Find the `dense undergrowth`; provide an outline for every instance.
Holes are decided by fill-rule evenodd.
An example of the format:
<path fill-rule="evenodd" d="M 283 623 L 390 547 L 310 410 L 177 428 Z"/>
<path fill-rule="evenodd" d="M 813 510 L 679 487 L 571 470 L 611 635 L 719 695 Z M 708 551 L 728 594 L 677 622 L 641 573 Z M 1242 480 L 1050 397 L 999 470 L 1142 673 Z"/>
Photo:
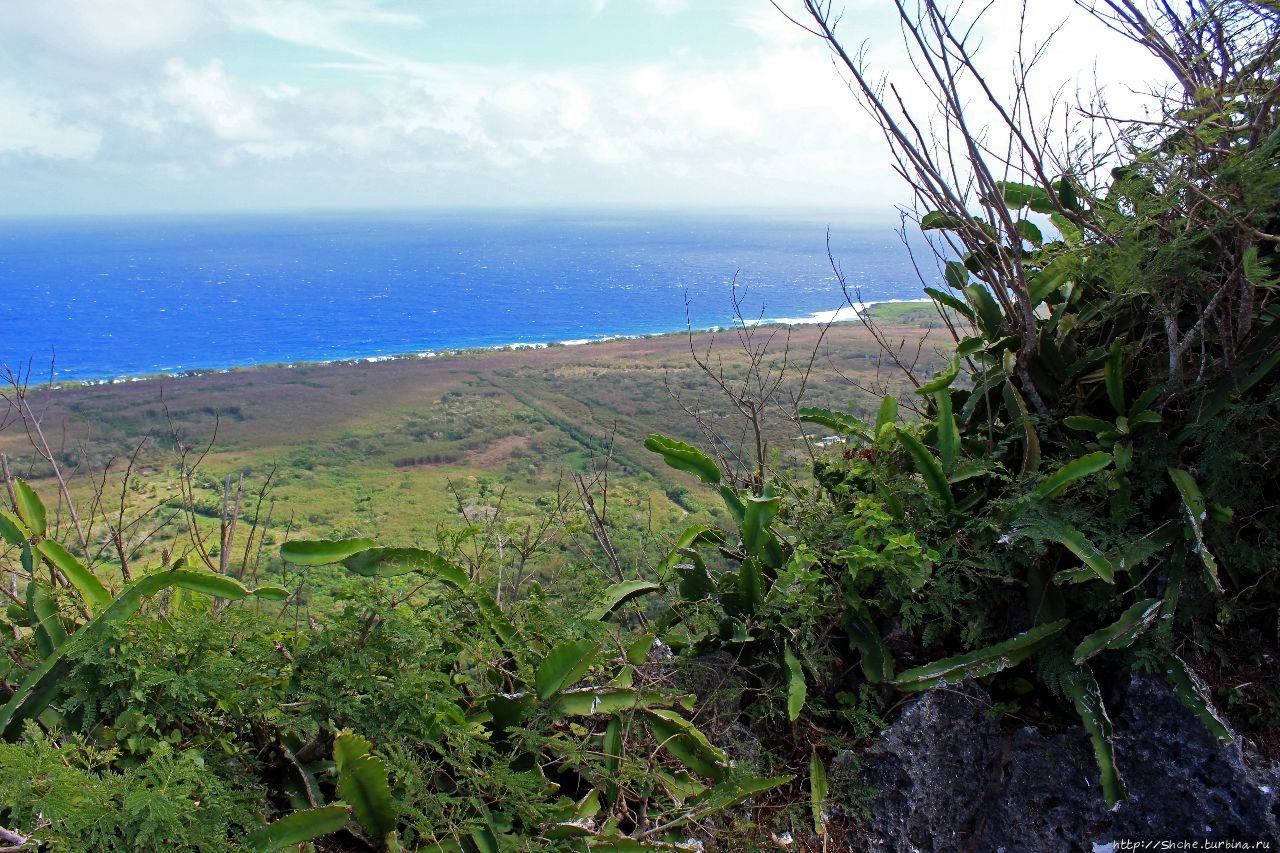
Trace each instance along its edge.
<path fill-rule="evenodd" d="M 9 479 L 12 506 L 0 516 L 10 588 L 0 720 L 0 824 L 20 843 L 66 849 L 278 849 L 315 841 L 321 849 L 641 849 L 694 843 L 733 849 L 822 836 L 869 804 L 846 779 L 835 803 L 827 773 L 834 753 L 867 744 L 903 695 L 977 678 L 1020 723 L 1083 727 L 1094 747 L 1103 796 L 1113 805 L 1126 797 L 1105 705 L 1111 688 L 1135 668 L 1161 674 L 1216 737 L 1238 732 L 1276 756 L 1280 498 L 1273 450 L 1280 445 L 1280 312 L 1272 299 L 1280 280 L 1280 134 L 1276 120 L 1276 15 L 1243 2 L 1202 8 L 1233 28 L 1245 57 L 1214 79 L 1201 68 L 1158 126 L 1127 138 L 1124 161 L 1100 178 L 1082 170 L 990 181 L 970 204 L 954 199 L 920 217 L 921 228 L 952 241 L 932 297 L 955 342 L 949 369 L 917 380 L 911 399 L 885 396 L 874 420 L 805 407 L 794 418 L 842 437 L 805 471 L 769 464 L 762 445 L 741 465 L 656 434 L 645 445 L 724 502 L 732 527 L 675 530 L 638 574 L 609 563 L 608 531 L 594 529 L 596 556 L 546 588 L 531 579 L 510 596 L 472 545 L 494 535 L 481 520 L 424 548 L 357 538 L 286 542 L 265 578 L 300 570 L 328 574 L 336 603 L 325 613 L 301 607 L 302 586 L 258 582 L 194 554 L 115 578 L 88 569 L 88 556 L 23 480 Z M 734 401 L 750 417 L 761 413 L 745 395 Z"/>

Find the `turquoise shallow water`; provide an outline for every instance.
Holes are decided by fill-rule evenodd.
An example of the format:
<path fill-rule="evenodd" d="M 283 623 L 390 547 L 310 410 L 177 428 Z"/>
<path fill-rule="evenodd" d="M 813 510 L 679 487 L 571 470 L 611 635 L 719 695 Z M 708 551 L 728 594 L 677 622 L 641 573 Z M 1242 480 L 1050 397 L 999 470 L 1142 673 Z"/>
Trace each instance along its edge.
<path fill-rule="evenodd" d="M 404 353 L 643 334 L 731 324 L 730 282 L 736 277 L 748 316 L 796 318 L 839 308 L 844 303 L 826 255 L 827 228 L 846 277 L 870 301 L 915 297 L 920 289 L 893 227 L 844 226 L 837 220 L 769 220 L 739 216 L 663 216 L 648 214 L 558 213 L 364 214 L 0 221 L 0 360 L 12 367 L 31 363 L 45 376 L 53 359 L 60 379 L 91 379 L 291 361 L 323 361 Z"/>

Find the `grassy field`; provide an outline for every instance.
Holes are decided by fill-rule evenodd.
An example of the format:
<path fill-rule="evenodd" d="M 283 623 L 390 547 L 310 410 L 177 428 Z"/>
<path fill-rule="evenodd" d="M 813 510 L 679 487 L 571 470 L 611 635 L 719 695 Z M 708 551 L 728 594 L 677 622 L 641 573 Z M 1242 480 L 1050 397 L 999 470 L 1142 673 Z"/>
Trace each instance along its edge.
<path fill-rule="evenodd" d="M 91 501 L 103 470 L 109 467 L 104 503 L 119 502 L 119 475 L 141 443 L 127 502 L 133 511 L 167 501 L 171 510 L 181 505 L 177 442 L 207 450 L 197 471 L 193 501 L 202 524 L 217 527 L 225 478 L 244 476 L 245 517 L 257 507 L 256 495 L 271 476 L 271 489 L 260 514 L 268 546 L 291 536 L 365 535 L 389 544 L 433 544 L 443 529 L 499 514 L 518 523 L 550 510 L 548 496 L 573 494 L 571 475 L 610 468 L 607 516 L 625 563 L 637 564 L 653 558 L 655 532 L 671 533 L 695 518 L 714 517 L 719 503 L 690 476 L 670 469 L 642 447 L 645 436 L 656 431 L 708 448 L 702 424 L 738 446 L 749 438 L 741 417 L 713 379 L 695 363 L 694 353 L 732 388 L 744 379 L 754 350 L 768 375 L 783 374 L 763 418 L 770 454 L 780 462 L 806 463 L 809 441 L 790 416 L 798 405 L 822 406 L 867 415 L 878 405 L 877 390 L 901 391 L 896 372 L 860 323 L 844 323 L 822 330 L 817 326 L 755 328 L 746 342 L 733 330 L 511 351 L 478 351 L 394 361 L 263 367 L 213 374 L 51 390 L 32 389 L 29 399 L 81 505 Z M 900 303 L 876 308 L 887 336 L 928 373 L 939 364 L 933 347 L 943 343 L 931 307 Z M 57 486 L 12 417 L 0 440 L 13 471 L 52 499 Z M 161 535 L 139 550 L 155 549 Z"/>

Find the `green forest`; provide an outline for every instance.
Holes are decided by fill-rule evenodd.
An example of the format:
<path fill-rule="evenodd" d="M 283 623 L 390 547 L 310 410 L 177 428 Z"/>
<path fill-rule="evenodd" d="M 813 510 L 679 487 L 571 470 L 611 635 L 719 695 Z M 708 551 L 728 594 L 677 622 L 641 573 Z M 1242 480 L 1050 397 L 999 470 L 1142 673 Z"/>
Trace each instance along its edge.
<path fill-rule="evenodd" d="M 937 274 L 922 268 L 922 305 L 869 312 L 857 326 L 797 332 L 747 323 L 719 336 L 676 336 L 662 349 L 530 353 L 513 362 L 462 354 L 412 411 L 368 406 L 402 368 L 376 364 L 384 383 L 333 385 L 342 365 L 292 371 L 290 382 L 324 385 L 332 404 L 385 415 L 294 443 L 270 470 L 235 384 L 265 373 L 191 381 L 149 412 L 77 389 L 45 390 L 12 376 L 6 392 L 0 562 L 7 605 L 0 634 L 0 839 L 12 850 L 627 850 L 858 849 L 875 795 L 857 759 L 908 701 L 930 689 L 976 679 L 994 697 L 1001 720 L 1087 736 L 1106 808 L 1126 801 L 1126 767 L 1115 754 L 1108 689 L 1135 670 L 1161 676 L 1215 739 L 1244 735 L 1269 759 L 1280 758 L 1280 486 L 1274 453 L 1280 446 L 1280 10 L 1262 0 L 1204 0 L 1147 14 L 1125 1 L 1084 10 L 1166 64 L 1176 82 L 1152 116 L 1054 142 L 1019 98 L 997 97 L 954 20 L 930 1 L 902 14 L 904 33 L 936 95 L 927 115 L 906 109 L 838 35 L 831 6 L 812 0 L 800 24 L 827 43 L 916 197 L 911 223 L 937 252 Z M 74 415 L 100 425 L 93 455 L 69 458 L 51 425 Z M 983 142 L 979 120 L 1008 135 L 1008 147 Z M 1025 63 L 1011 85 L 1025 95 Z"/>

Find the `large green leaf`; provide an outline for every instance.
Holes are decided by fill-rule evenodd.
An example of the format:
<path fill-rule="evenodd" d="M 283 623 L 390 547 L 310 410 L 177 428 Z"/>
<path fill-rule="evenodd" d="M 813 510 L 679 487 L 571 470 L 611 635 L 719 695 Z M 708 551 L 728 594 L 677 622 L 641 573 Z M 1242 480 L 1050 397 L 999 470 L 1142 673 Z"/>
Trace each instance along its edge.
<path fill-rule="evenodd" d="M 950 471 L 954 465 L 960 449 L 960 433 L 953 412 L 950 389 L 942 389 L 933 394 L 937 408 L 936 431 L 936 445 L 945 471 Z"/>
<path fill-rule="evenodd" d="M 1062 680 L 1063 687 L 1073 704 L 1092 743 L 1099 770 L 1105 801 L 1111 809 L 1128 795 L 1115 763 L 1112 725 L 1105 708 L 1098 685 L 1087 664 L 1065 675 Z"/>
<path fill-rule="evenodd" d="M 1222 744 L 1230 744 L 1233 740 L 1230 730 L 1213 708 L 1208 696 L 1208 690 L 1193 674 L 1179 657 L 1170 652 L 1166 664 L 1166 675 L 1180 701 L 1193 712 L 1211 734 Z"/>
<path fill-rule="evenodd" d="M 1077 529 L 1056 519 L 1038 521 L 1028 530 L 1043 538 L 1062 544 L 1084 563 L 1096 576 L 1107 583 L 1113 583 L 1117 568 L 1114 562 L 1105 555 Z"/>
<path fill-rule="evenodd" d="M 949 511 L 954 508 L 955 502 L 948 482 L 942 468 L 934 457 L 912 433 L 899 427 L 896 432 L 901 443 L 913 460 L 917 469 L 932 492 Z"/>
<path fill-rule="evenodd" d="M 598 649 L 595 643 L 587 638 L 575 641 L 567 641 L 555 647 L 547 656 L 538 668 L 535 675 L 535 685 L 539 698 L 545 700 L 550 698 L 563 689 L 570 686 L 588 670 L 595 659 Z"/>
<path fill-rule="evenodd" d="M 1022 426 L 1024 439 L 1024 452 L 1021 473 L 1025 475 L 1037 471 L 1041 462 L 1041 446 L 1039 437 L 1025 401 L 1021 394 L 1012 382 L 1004 382 L 1002 392 L 1006 408 L 1011 418 Z"/>
<path fill-rule="evenodd" d="M 951 230 L 963 227 L 966 219 L 950 213 L 939 211 L 931 211 L 924 214 L 920 221 L 920 227 L 922 231 L 946 229 Z"/>
<path fill-rule="evenodd" d="M 737 601 L 741 609 L 741 613 L 750 616 L 755 616 L 759 611 L 765 597 L 763 573 L 759 559 L 749 558 L 742 563 L 736 575 L 735 589 L 737 596 Z"/>
<path fill-rule="evenodd" d="M 744 503 L 745 511 L 741 530 L 744 548 L 751 555 L 764 556 L 766 546 L 771 535 L 768 528 L 780 507 L 780 497 L 760 497 L 750 496 Z"/>
<path fill-rule="evenodd" d="M 343 566 L 354 573 L 366 577 L 393 577 L 416 572 L 441 579 L 454 586 L 465 586 L 470 581 L 461 569 L 434 551 L 411 547 L 375 547 L 362 550 L 341 559 Z"/>
<path fill-rule="evenodd" d="M 313 809 L 297 811 L 251 833 L 245 840 L 245 847 L 261 853 L 271 853 L 287 848 L 295 848 L 299 845 L 341 830 L 349 821 L 349 811 L 345 805 L 340 803 Z"/>
<path fill-rule="evenodd" d="M 798 717 L 805 703 L 807 694 L 807 684 L 801 663 L 788 646 L 784 645 L 783 651 L 784 659 L 784 665 L 787 675 L 787 705 L 788 719 L 794 722 Z"/>
<path fill-rule="evenodd" d="M 643 580 L 633 580 L 611 585 L 605 589 L 601 596 L 600 603 L 593 610 L 588 613 L 586 618 L 590 620 L 602 620 L 614 612 L 626 602 L 643 595 L 661 590 L 661 585 Z"/>
<path fill-rule="evenodd" d="M 839 434 L 856 437 L 869 442 L 872 438 L 870 430 L 865 423 L 852 416 L 821 408 L 806 407 L 797 410 L 796 416 L 799 421 L 821 425 Z"/>
<path fill-rule="evenodd" d="M 91 613 L 99 612 L 111 603 L 111 595 L 99 579 L 86 567 L 80 563 L 56 541 L 47 539 L 38 543 L 37 550 L 64 575 L 80 595 Z"/>
<path fill-rule="evenodd" d="M 685 551 L 702 542 L 723 543 L 725 539 L 724 535 L 719 531 L 703 525 L 692 525 L 684 530 L 666 557 L 660 565 L 660 570 L 667 570 L 682 561 L 682 555 Z"/>
<path fill-rule="evenodd" d="M 66 634 L 62 625 L 56 601 L 45 584 L 30 580 L 27 588 L 29 608 L 35 619 L 35 629 L 38 643 L 43 640 L 42 652 L 47 655 L 59 649 L 66 640 Z"/>
<path fill-rule="evenodd" d="M 1001 307 L 984 285 L 978 284 L 973 284 L 965 287 L 965 293 L 970 304 L 975 308 L 979 327 L 989 340 L 994 341 L 999 338 L 1004 319 Z"/>
<path fill-rule="evenodd" d="M 352 555 L 376 547 L 374 540 L 360 538 L 340 540 L 296 540 L 287 542 L 281 546 L 280 555 L 283 560 L 302 566 L 316 566 L 337 563 Z"/>
<path fill-rule="evenodd" d="M 9 512 L 0 510 L 0 539 L 11 545 L 18 546 L 22 545 L 31 535 L 25 524 Z"/>
<path fill-rule="evenodd" d="M 338 772 L 337 794 L 350 805 L 359 823 L 372 838 L 381 839 L 396 830 L 398 810 L 390 791 L 386 766 L 380 758 L 372 754 L 368 741 L 348 733 L 342 733 L 335 738 L 334 757 Z"/>
<path fill-rule="evenodd" d="M 1168 472 L 1182 499 L 1188 524 L 1188 530 L 1194 542 L 1194 549 L 1205 568 L 1206 574 L 1216 591 L 1222 592 L 1223 588 L 1219 577 L 1217 561 L 1204 540 L 1204 525 L 1207 519 L 1207 509 L 1205 500 L 1191 473 L 1177 468 L 1169 468 Z"/>
<path fill-rule="evenodd" d="M 875 426 L 877 438 L 886 426 L 891 426 L 895 424 L 898 416 L 898 404 L 896 398 L 892 395 L 886 395 L 882 400 L 877 412 Z"/>
<path fill-rule="evenodd" d="M 919 692 L 934 686 L 958 683 L 966 679 L 989 675 L 1020 663 L 1063 630 L 1069 621 L 1065 619 L 1035 627 L 1001 643 L 979 649 L 964 655 L 948 658 L 902 672 L 889 684 L 906 692 Z"/>
<path fill-rule="evenodd" d="M 691 723 L 676 712 L 652 708 L 645 710 L 645 720 L 651 734 L 658 743 L 693 772 L 719 782 L 725 779 L 727 772 L 727 758 L 723 751 L 711 745 L 704 734 L 694 727 Z"/>
<path fill-rule="evenodd" d="M 704 453 L 691 445 L 657 434 L 650 434 L 644 443 L 645 448 L 661 455 L 668 466 L 693 473 L 706 483 L 713 485 L 721 481 L 721 472 L 713 460 Z"/>
<path fill-rule="evenodd" d="M 967 304 L 953 295 L 930 287 L 925 287 L 924 292 L 937 302 L 954 310 L 972 322 L 976 319 L 973 311 Z"/>
<path fill-rule="evenodd" d="M 558 717 L 614 714 L 624 711 L 655 707 L 668 707 L 678 702 L 684 703 L 692 698 L 687 696 L 674 696 L 654 690 L 643 690 L 627 687 L 588 687 L 561 691 L 554 699 L 550 706 L 551 713 Z"/>
<path fill-rule="evenodd" d="M 845 626 L 851 644 L 860 654 L 860 664 L 866 678 L 873 684 L 882 684 L 892 679 L 894 675 L 894 665 L 892 657 L 865 605 L 849 592 L 845 593 L 847 612 L 845 619 Z"/>
<path fill-rule="evenodd" d="M 1125 648 L 1132 644 L 1158 617 L 1163 602 L 1159 599 L 1145 599 L 1131 606 L 1113 623 L 1089 635 L 1079 643 L 1073 653 L 1073 662 L 1078 666 L 1105 650 Z"/>
<path fill-rule="evenodd" d="M 36 492 L 23 480 L 15 477 L 13 484 L 16 502 L 16 508 L 20 517 L 32 534 L 36 536 L 45 536 L 47 531 L 46 511 L 44 506 Z"/>
<path fill-rule="evenodd" d="M 947 388 L 954 382 L 959 370 L 959 359 L 954 357 L 948 367 L 937 374 L 929 381 L 916 388 L 916 393 L 923 394 L 931 394 Z"/>
<path fill-rule="evenodd" d="M 813 820 L 814 832 L 820 836 L 825 832 L 825 823 L 822 809 L 828 790 L 828 780 L 826 768 L 815 750 L 811 756 L 809 771 L 811 816 Z"/>
<path fill-rule="evenodd" d="M 1103 451 L 1098 451 L 1075 459 L 1065 464 L 1047 477 L 1032 490 L 1030 494 L 1033 499 L 1042 502 L 1050 499 L 1061 493 L 1069 485 L 1077 480 L 1097 472 L 1109 466 L 1113 460 L 1111 454 Z"/>

